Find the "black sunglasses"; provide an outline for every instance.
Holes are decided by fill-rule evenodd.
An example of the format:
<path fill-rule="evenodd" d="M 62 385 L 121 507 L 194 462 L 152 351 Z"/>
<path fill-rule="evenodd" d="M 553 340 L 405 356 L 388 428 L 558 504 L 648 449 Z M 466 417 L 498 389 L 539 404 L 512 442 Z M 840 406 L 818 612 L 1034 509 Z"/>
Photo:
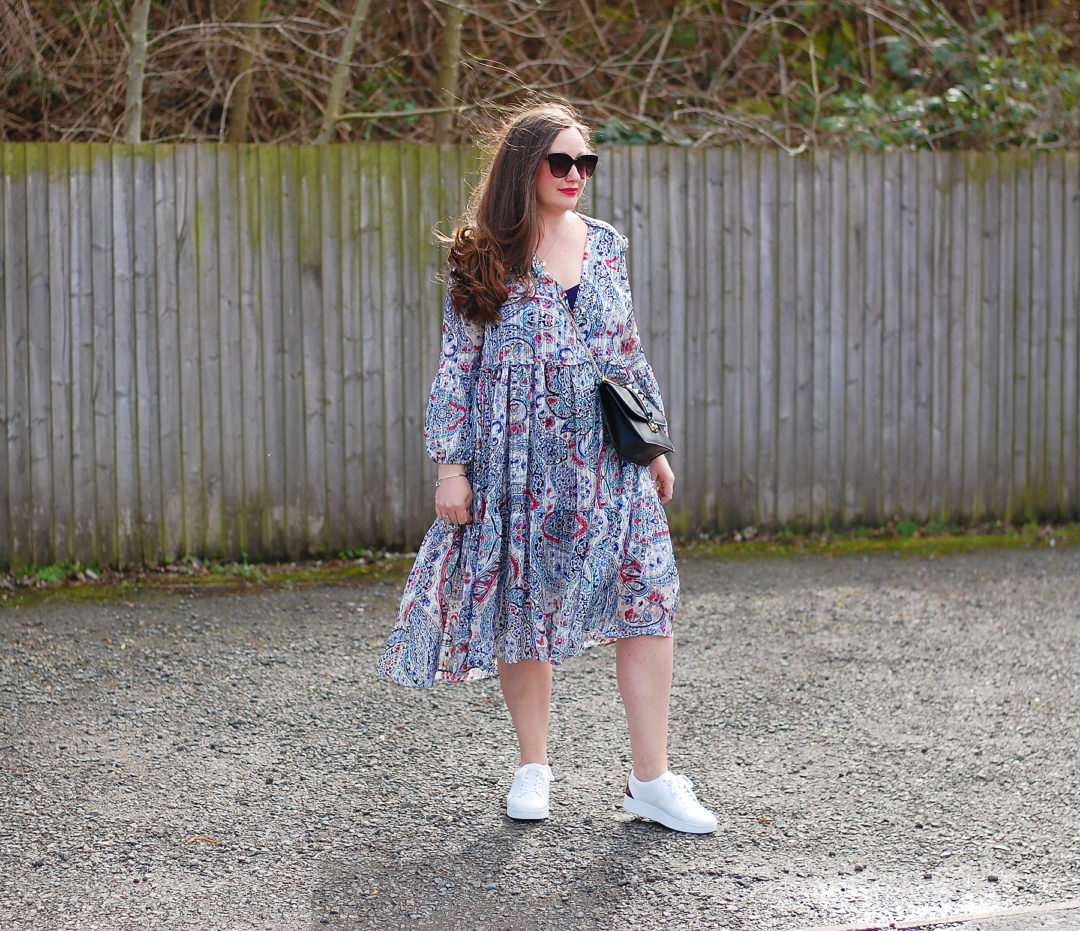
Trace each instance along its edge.
<path fill-rule="evenodd" d="M 597 154 L 586 154 L 575 159 L 564 153 L 551 153 L 546 156 L 551 173 L 556 178 L 560 179 L 566 177 L 572 167 L 576 167 L 581 178 L 587 179 L 592 176 L 597 166 L 598 158 Z"/>

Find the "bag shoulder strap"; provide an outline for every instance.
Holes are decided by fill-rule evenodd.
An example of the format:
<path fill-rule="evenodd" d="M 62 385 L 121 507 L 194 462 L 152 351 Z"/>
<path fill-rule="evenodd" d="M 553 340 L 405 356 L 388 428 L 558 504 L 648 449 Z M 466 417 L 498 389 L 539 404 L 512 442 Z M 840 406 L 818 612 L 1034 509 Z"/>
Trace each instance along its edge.
<path fill-rule="evenodd" d="M 564 309 L 565 315 L 568 320 L 573 327 L 593 367 L 599 381 L 603 381 L 607 380 L 601 372 L 599 367 L 596 361 L 595 356 L 573 314 L 561 300 L 558 305 Z"/>

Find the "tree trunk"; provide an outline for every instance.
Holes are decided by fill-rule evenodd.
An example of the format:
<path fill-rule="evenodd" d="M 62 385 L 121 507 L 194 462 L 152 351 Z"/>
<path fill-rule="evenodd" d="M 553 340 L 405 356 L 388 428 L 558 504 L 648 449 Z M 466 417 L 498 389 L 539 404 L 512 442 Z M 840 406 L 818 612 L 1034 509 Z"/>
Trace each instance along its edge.
<path fill-rule="evenodd" d="M 450 109 L 458 103 L 458 86 L 462 41 L 462 30 L 465 13 L 465 0 L 455 0 L 447 3 L 446 23 L 440 46 L 440 54 L 437 78 L 440 96 L 440 105 L 448 109 L 435 115 L 434 138 L 435 143 L 450 143 L 454 122 L 454 114 Z"/>
<path fill-rule="evenodd" d="M 250 105 L 251 100 L 254 53 L 253 47 L 257 37 L 256 30 L 244 30 L 244 46 L 239 51 L 237 57 L 235 82 L 228 106 L 227 121 L 228 128 L 227 141 L 231 143 L 240 143 L 248 141 Z M 258 24 L 261 18 L 263 0 L 244 0 L 237 20 L 240 24 L 253 26 Z"/>
<path fill-rule="evenodd" d="M 323 145 L 330 141 L 339 116 L 347 78 L 350 70 L 352 57 L 362 25 L 366 20 L 371 0 L 357 0 L 347 32 L 344 39 L 340 57 L 335 64 L 325 110 L 320 131 L 316 139 L 316 144 Z"/>
<path fill-rule="evenodd" d="M 129 143 L 141 143 L 142 114 L 143 110 L 143 89 L 147 50 L 147 35 L 150 0 L 135 0 L 129 27 L 130 48 L 128 65 L 124 115 L 121 131 L 122 141 Z"/>

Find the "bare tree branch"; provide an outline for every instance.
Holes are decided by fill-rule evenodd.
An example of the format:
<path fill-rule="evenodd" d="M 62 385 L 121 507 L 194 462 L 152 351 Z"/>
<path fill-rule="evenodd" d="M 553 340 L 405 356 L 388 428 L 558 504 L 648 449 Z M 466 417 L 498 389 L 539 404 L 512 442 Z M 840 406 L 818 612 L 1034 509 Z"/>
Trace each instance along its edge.
<path fill-rule="evenodd" d="M 465 11 L 464 0 L 456 0 L 456 2 L 446 2 L 447 11 L 440 48 L 440 55 L 437 80 L 440 101 L 443 109 L 435 115 L 435 121 L 433 137 L 436 143 L 445 143 L 450 141 L 453 124 L 454 110 L 450 108 L 458 98 L 458 85 L 462 45 L 462 33 Z"/>
<path fill-rule="evenodd" d="M 254 53 L 250 44 L 241 49 L 237 57 L 235 90 L 227 107 L 227 141 L 231 143 L 241 143 L 248 140 L 248 129 L 249 125 Z M 258 23 L 261 17 L 263 0 L 244 0 L 240 15 L 240 22 L 245 25 L 253 25 Z"/>
<path fill-rule="evenodd" d="M 147 51 L 147 35 L 150 0 L 135 0 L 134 6 L 131 16 L 129 32 L 130 44 L 125 101 L 125 109 L 121 131 L 123 141 L 129 143 L 137 143 L 141 141 L 141 136 L 143 105 L 143 88 Z"/>
<path fill-rule="evenodd" d="M 639 102 L 637 115 L 639 119 L 645 116 L 649 92 L 656 75 L 660 60 L 663 58 L 680 14 L 680 8 L 676 6 L 665 30 L 659 48 L 643 84 Z"/>
<path fill-rule="evenodd" d="M 370 5 L 370 0 L 356 0 L 352 16 L 342 46 L 341 54 L 335 66 L 320 131 L 315 140 L 316 144 L 322 145 L 329 142 L 336 126 L 344 93 L 345 83 L 348 77 L 352 58 L 361 28 L 366 19 Z"/>

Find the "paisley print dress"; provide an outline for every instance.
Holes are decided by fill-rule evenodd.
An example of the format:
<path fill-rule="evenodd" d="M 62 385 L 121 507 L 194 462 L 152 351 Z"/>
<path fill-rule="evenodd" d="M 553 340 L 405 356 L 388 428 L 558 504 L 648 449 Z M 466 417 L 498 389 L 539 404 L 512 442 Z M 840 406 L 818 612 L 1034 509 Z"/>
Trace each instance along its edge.
<path fill-rule="evenodd" d="M 583 216 L 588 227 L 582 277 L 572 310 L 559 284 L 534 260 L 532 294 L 520 283 L 513 284 L 499 323 L 486 326 L 464 322 L 446 303 L 439 368 L 432 387 L 425 422 L 426 449 L 434 462 L 463 464 L 473 489 L 472 524 L 455 528 L 437 520 L 424 537 L 405 588 L 396 624 L 378 666 L 378 672 L 405 686 L 430 687 L 436 679 L 482 678 L 497 674 L 497 657 L 512 662 L 530 658 L 557 663 L 601 642 L 640 635 L 670 636 L 679 597 L 679 582 L 666 519 L 647 467 L 623 461 L 611 446 L 601 420 L 595 371 L 586 354 L 592 350 L 604 374 L 633 380 L 662 411 L 659 387 L 640 345 L 627 274 L 625 238 L 606 223 Z M 572 313 L 589 346 L 582 346 L 566 315 Z"/>

